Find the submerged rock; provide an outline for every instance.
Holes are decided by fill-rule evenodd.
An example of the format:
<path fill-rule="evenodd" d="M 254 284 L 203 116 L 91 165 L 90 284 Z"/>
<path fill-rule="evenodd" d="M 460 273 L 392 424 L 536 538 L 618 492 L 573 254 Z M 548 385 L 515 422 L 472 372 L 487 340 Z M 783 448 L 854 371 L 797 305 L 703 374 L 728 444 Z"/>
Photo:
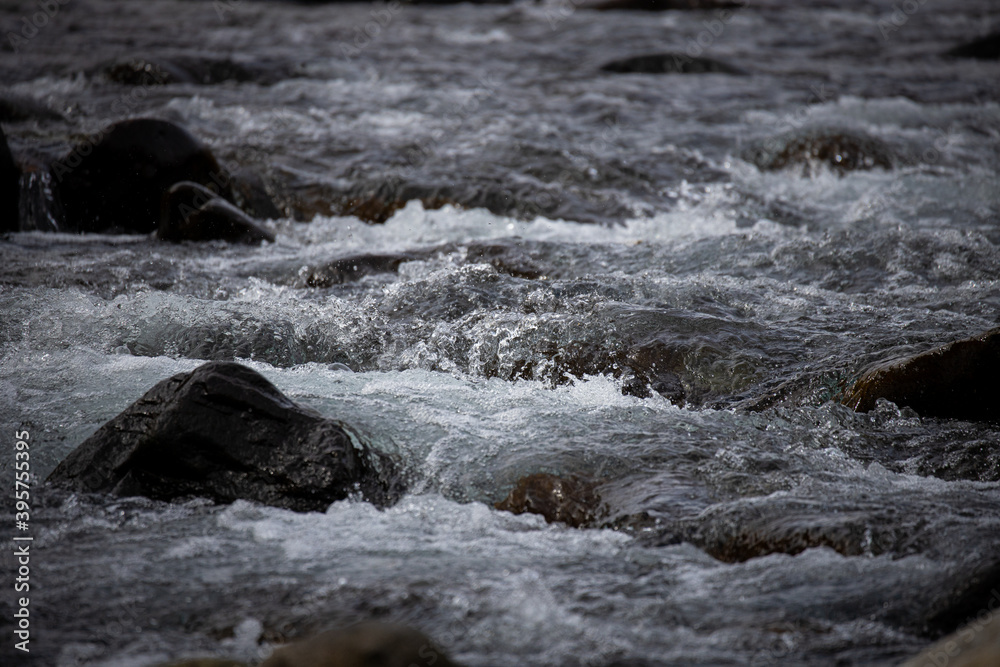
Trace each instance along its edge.
<path fill-rule="evenodd" d="M 901 407 L 906 406 L 925 416 L 991 421 L 1000 419 L 1000 395 L 996 383 L 1000 373 L 1000 327 L 974 337 L 954 342 L 914 356 L 883 362 L 867 370 L 846 393 L 842 402 L 857 411 L 867 412 L 874 408 L 878 399 L 883 397 Z"/>
<path fill-rule="evenodd" d="M 324 632 L 308 639 L 278 649 L 259 667 L 411 667 L 415 665 L 433 665 L 437 667 L 454 667 L 455 663 L 423 633 L 403 625 L 377 622 L 368 622 L 346 628 Z"/>
<path fill-rule="evenodd" d="M 822 165 L 841 175 L 849 171 L 868 170 L 875 168 L 892 169 L 895 159 L 893 151 L 882 141 L 862 133 L 844 130 L 812 130 L 805 132 L 793 132 L 779 136 L 743 152 L 742 157 L 762 170 L 771 171 L 795 167 L 801 168 L 806 175 L 814 173 L 817 166 Z"/>
<path fill-rule="evenodd" d="M 542 515 L 548 523 L 561 522 L 573 527 L 591 527 L 606 513 L 602 507 L 601 498 L 596 491 L 597 483 L 577 476 L 561 477 L 546 473 L 538 473 L 521 478 L 508 496 L 494 505 L 496 509 L 516 514 L 529 513 Z"/>
<path fill-rule="evenodd" d="M 1000 59 L 1000 31 L 983 37 L 966 44 L 955 47 L 946 52 L 945 55 L 954 57 L 971 58 L 985 60 L 995 60 Z"/>
<path fill-rule="evenodd" d="M 191 496 L 206 497 L 222 504 L 240 499 L 301 511 L 320 511 L 356 492 L 379 506 L 394 503 L 402 491 L 394 461 L 364 444 L 344 426 L 292 402 L 257 372 L 233 362 L 210 362 L 188 373 L 181 373 L 157 384 L 136 402 L 97 431 L 57 466 L 47 481 L 78 492 L 100 492 L 122 496 L 137 495 L 168 501 Z"/>
<path fill-rule="evenodd" d="M 190 181 L 208 187 L 227 200 L 233 200 L 225 173 L 210 150 L 184 128 L 166 121 L 151 119 L 131 119 L 114 124 L 77 147 L 66 156 L 55 162 L 51 169 L 69 228 L 81 232 L 151 233 L 158 225 L 163 195 L 177 182 Z"/>
<path fill-rule="evenodd" d="M 156 233 L 158 238 L 174 242 L 220 240 L 249 244 L 258 244 L 263 241 L 274 242 L 275 235 L 234 206 L 203 186 L 189 181 L 183 181 L 172 185 L 164 197 L 160 223 Z"/>
<path fill-rule="evenodd" d="M 20 230 L 19 213 L 20 171 L 11 154 L 2 126 L 0 126 L 0 233 Z"/>
<path fill-rule="evenodd" d="M 645 73 L 649 74 L 670 73 L 683 73 L 687 74 L 704 73 L 723 73 L 745 75 L 746 71 L 722 62 L 707 58 L 697 57 L 692 57 L 680 52 L 636 56 L 610 62 L 601 67 L 602 71 L 618 73 Z"/>

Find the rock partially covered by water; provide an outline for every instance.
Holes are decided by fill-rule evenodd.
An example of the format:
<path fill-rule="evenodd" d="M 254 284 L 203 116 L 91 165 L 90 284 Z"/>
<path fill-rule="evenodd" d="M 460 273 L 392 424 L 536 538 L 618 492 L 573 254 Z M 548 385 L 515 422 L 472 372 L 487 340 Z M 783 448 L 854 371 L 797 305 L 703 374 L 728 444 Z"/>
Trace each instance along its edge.
<path fill-rule="evenodd" d="M 423 633 L 403 625 L 377 622 L 368 622 L 346 628 L 328 631 L 278 649 L 260 667 L 411 667 L 415 665 L 433 665 L 437 667 L 455 667 L 455 663 Z"/>
<path fill-rule="evenodd" d="M 822 129 L 803 132 L 797 131 L 778 136 L 743 152 L 742 157 L 762 170 L 772 171 L 790 168 L 800 168 L 806 176 L 816 172 L 818 167 L 823 166 L 841 175 L 850 171 L 869 170 L 875 168 L 892 169 L 895 159 L 893 150 L 882 141 L 868 135 L 855 131 Z"/>
<path fill-rule="evenodd" d="M 951 48 L 945 55 L 956 57 L 971 58 L 986 60 L 995 60 L 1000 59 L 1000 32 L 996 32 L 966 44 Z"/>
<path fill-rule="evenodd" d="M 723 73 L 745 75 L 747 71 L 713 59 L 700 57 L 692 57 L 680 52 L 673 52 L 636 56 L 610 62 L 601 67 L 602 71 L 618 73 L 644 73 L 648 74 L 675 73 L 695 74 L 700 73 Z"/>
<path fill-rule="evenodd" d="M 226 58 L 189 56 L 173 58 L 134 56 L 118 60 L 104 67 L 104 74 L 112 81 L 126 85 L 139 86 L 162 85 L 180 83 L 210 85 L 231 81 L 240 83 L 251 82 L 268 85 L 295 75 L 293 69 L 280 63 L 266 62 L 242 62 Z"/>
<path fill-rule="evenodd" d="M 397 501 L 402 489 L 393 459 L 368 447 L 342 425 L 292 402 L 256 371 L 231 362 L 213 362 L 162 381 L 78 447 L 50 475 L 49 482 L 75 491 L 107 493 L 122 496 L 136 495 L 168 501 L 186 497 L 206 497 L 222 504 L 242 499 L 299 511 L 320 511 L 356 492 L 379 506 Z"/>
<path fill-rule="evenodd" d="M 15 162 L 11 153 L 2 127 L 0 127 L 0 233 L 4 232 L 15 231 L 19 230 L 19 211 L 20 171 Z"/>
<path fill-rule="evenodd" d="M 548 523 L 561 522 L 573 527 L 591 527 L 605 514 L 595 483 L 591 480 L 574 476 L 562 477 L 546 473 L 538 473 L 521 478 L 508 496 L 494 505 L 496 509 L 516 514 L 529 513 L 542 515 Z"/>
<path fill-rule="evenodd" d="M 301 271 L 293 284 L 297 287 L 325 288 L 359 280 L 365 276 L 396 272 L 402 263 L 418 259 L 424 255 L 417 253 L 386 253 L 382 254 L 366 253 L 343 257 L 314 268 Z"/>
<path fill-rule="evenodd" d="M 225 173 L 210 150 L 184 128 L 166 121 L 151 119 L 131 119 L 114 124 L 89 139 L 52 165 L 52 172 L 69 228 L 81 232 L 151 233 L 158 225 L 163 194 L 178 181 L 191 181 L 210 188 L 229 201 L 233 198 Z"/>
<path fill-rule="evenodd" d="M 164 197 L 160 223 L 156 233 L 158 238 L 174 242 L 219 240 L 248 244 L 259 244 L 263 241 L 274 242 L 275 236 L 260 223 L 252 219 L 240 210 L 202 185 L 188 181 L 182 181 L 171 186 Z"/>
<path fill-rule="evenodd" d="M 925 416 L 979 420 L 999 420 L 997 380 L 1000 375 L 1000 327 L 974 337 L 954 342 L 917 355 L 884 362 L 867 370 L 845 395 L 843 403 L 860 412 L 867 412 L 874 408 L 878 399 L 883 397 L 901 407 L 906 406 Z"/>

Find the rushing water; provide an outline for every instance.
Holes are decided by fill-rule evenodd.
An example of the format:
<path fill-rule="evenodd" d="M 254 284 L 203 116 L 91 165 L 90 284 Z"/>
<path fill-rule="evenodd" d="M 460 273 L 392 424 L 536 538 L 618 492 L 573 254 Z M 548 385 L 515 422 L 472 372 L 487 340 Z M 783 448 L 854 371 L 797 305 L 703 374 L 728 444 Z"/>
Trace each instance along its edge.
<path fill-rule="evenodd" d="M 181 123 L 209 144 L 227 166 L 254 170 L 293 192 L 443 194 L 463 205 L 430 210 L 413 200 L 381 226 L 341 216 L 272 220 L 279 241 L 259 248 L 161 243 L 143 237 L 18 233 L 0 241 L 0 413 L 5 487 L 13 477 L 10 433 L 29 429 L 36 486 L 74 447 L 158 381 L 210 359 L 237 359 L 257 369 L 294 400 L 345 422 L 407 467 L 410 492 L 392 509 L 349 500 L 307 515 L 239 502 L 229 506 L 80 497 L 38 489 L 33 510 L 32 651 L 39 664 L 143 665 L 196 654 L 258 660 L 278 641 L 365 618 L 389 618 L 417 625 L 466 665 L 770 665 L 895 664 L 930 641 L 920 626 L 937 599 L 1000 549 L 1000 426 L 929 418 L 887 403 L 859 415 L 830 400 L 869 363 L 978 333 L 1000 322 L 1000 71 L 995 63 L 940 58 L 941 51 L 979 35 L 1000 13 L 989 0 L 927 4 L 888 31 L 891 2 L 751 2 L 708 31 L 713 12 L 598 13 L 568 4 L 448 7 L 222 2 L 71 0 L 16 53 L 0 53 L 4 96 L 34 100 L 59 114 L 5 125 L 14 153 L 42 159 L 63 153 L 80 137 L 124 117 L 153 116 Z M 520 476 L 541 471 L 598 478 L 612 512 L 656 519 L 637 532 L 573 529 L 492 509 Z M 813 128 L 846 128 L 882 139 L 896 154 L 896 168 L 837 174 L 825 168 L 763 172 L 740 156 L 769 137 Z M 676 520 L 722 540 L 750 521 L 844 527 L 852 556 L 824 547 L 725 564 L 667 533 Z M 239 58 L 281 75 L 264 82 L 127 86 L 102 75 L 106 62 L 132 56 Z M 652 340 L 679 354 L 686 404 L 625 394 L 630 354 Z M 704 54 L 744 68 L 750 74 L 608 74 L 599 67 L 613 58 L 689 48 L 701 39 Z M 413 252 L 397 271 L 321 288 L 303 286 L 310 271 L 350 254 Z M 24 1 L 6 5 L 5 27 L 38 8 Z M 385 23 L 368 42 L 356 39 L 376 11 Z M 14 609 L 10 591 L 0 598 L 4 626 Z"/>

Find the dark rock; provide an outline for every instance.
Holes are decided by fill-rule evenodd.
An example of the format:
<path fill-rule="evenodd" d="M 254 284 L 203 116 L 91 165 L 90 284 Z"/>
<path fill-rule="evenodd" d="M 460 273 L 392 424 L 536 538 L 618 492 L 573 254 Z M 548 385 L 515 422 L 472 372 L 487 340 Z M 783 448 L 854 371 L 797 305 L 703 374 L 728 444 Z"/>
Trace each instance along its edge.
<path fill-rule="evenodd" d="M 437 667 L 454 667 L 455 663 L 423 633 L 402 625 L 377 622 L 368 622 L 342 629 L 328 631 L 278 649 L 259 667 L 411 667 L 415 665 L 433 665 Z"/>
<path fill-rule="evenodd" d="M 20 230 L 19 213 L 20 171 L 11 154 L 2 126 L 0 126 L 0 233 L 14 231 Z"/>
<path fill-rule="evenodd" d="M 234 196 L 234 202 L 242 210 L 249 215 L 259 219 L 278 219 L 285 215 L 276 202 L 276 196 L 270 185 L 259 175 L 249 170 L 241 169 L 231 174 L 229 183 Z"/>
<path fill-rule="evenodd" d="M 29 120 L 62 120 L 64 116 L 32 98 L 7 94 L 0 98 L 0 122 L 21 122 Z"/>
<path fill-rule="evenodd" d="M 604 11 L 611 10 L 629 10 L 652 11 L 683 10 L 723 9 L 729 9 L 745 7 L 749 4 L 748 1 L 736 2 L 725 0 L 608 0 L 594 5 L 586 5 L 587 8 Z"/>
<path fill-rule="evenodd" d="M 168 501 L 197 495 L 222 503 L 243 499 L 299 511 L 320 511 L 356 492 L 379 506 L 394 503 L 402 489 L 393 460 L 359 442 L 343 425 L 293 403 L 257 372 L 233 362 L 210 362 L 188 373 L 181 373 L 157 384 L 136 402 L 97 431 L 57 466 L 47 480 L 52 484 L 79 492 L 109 493 L 121 496 L 137 495 Z"/>
<path fill-rule="evenodd" d="M 471 242 L 467 247 L 466 260 L 471 263 L 481 262 L 490 264 L 500 272 L 517 278 L 532 279 L 538 279 L 544 277 L 546 270 L 531 260 L 515 240 L 514 241 Z"/>
<path fill-rule="evenodd" d="M 362 254 L 344 257 L 323 266 L 314 268 L 305 272 L 298 277 L 295 284 L 298 287 L 308 287 L 325 288 L 330 286 L 358 280 L 367 275 L 396 272 L 403 262 L 419 259 L 416 254 L 404 253 L 396 254 Z"/>
<path fill-rule="evenodd" d="M 405 198 L 384 198 L 377 195 L 367 196 L 350 196 L 342 200 L 339 210 L 339 215 L 354 216 L 365 222 L 380 224 L 385 222 L 401 209 L 412 199 L 419 199 L 426 210 L 436 210 L 450 204 L 458 206 L 456 202 L 446 197 L 432 196 Z"/>
<path fill-rule="evenodd" d="M 197 658 L 193 659 L 183 660 L 177 662 L 163 663 L 155 667 L 246 667 L 245 663 L 238 662 L 233 660 L 217 658 Z"/>
<path fill-rule="evenodd" d="M 877 400 L 882 397 L 901 407 L 910 407 L 924 416 L 991 421 L 1000 420 L 1000 394 L 996 382 L 1000 374 L 1000 327 L 971 338 L 954 342 L 918 355 L 881 363 L 867 370 L 846 393 L 842 402 L 857 411 L 867 412 L 874 408 Z"/>
<path fill-rule="evenodd" d="M 104 73 L 113 82 L 134 86 L 142 86 L 163 85 L 177 83 L 195 83 L 194 77 L 182 68 L 166 60 L 153 61 L 145 58 L 135 57 L 114 62 L 104 68 Z"/>
<path fill-rule="evenodd" d="M 865 513 L 828 515 L 817 513 L 799 513 L 770 518 L 742 516 L 704 522 L 692 533 L 686 536 L 688 540 L 718 560 L 730 563 L 739 562 L 776 553 L 794 555 L 815 547 L 828 547 L 845 556 L 857 556 L 865 553 L 866 532 L 870 518 Z M 884 552 L 880 545 L 870 552 L 876 554 Z"/>
<path fill-rule="evenodd" d="M 171 58 L 156 58 L 136 56 L 114 62 L 104 68 L 105 75 L 112 81 L 126 85 L 139 86 L 161 85 L 181 83 L 203 85 L 211 85 L 231 81 L 239 83 L 251 82 L 269 85 L 296 75 L 293 69 L 277 63 L 259 62 L 238 62 L 228 58 L 186 56 Z"/>
<path fill-rule="evenodd" d="M 658 338 L 633 347 L 628 351 L 627 362 L 635 374 L 623 385 L 623 392 L 643 398 L 650 396 L 649 390 L 655 391 L 677 405 L 683 405 L 687 394 L 680 377 L 687 374 L 684 359 L 684 350 Z M 649 388 L 644 392 L 645 387 Z"/>
<path fill-rule="evenodd" d="M 921 630 L 935 637 L 956 631 L 962 626 L 975 621 L 982 610 L 1000 610 L 1000 562 L 994 553 L 992 561 L 968 569 L 962 568 L 949 580 L 937 583 L 936 587 L 946 592 L 931 604 L 932 609 Z"/>
<path fill-rule="evenodd" d="M 986 60 L 995 60 L 1000 59 L 1000 33 L 993 33 L 991 34 L 966 44 L 955 47 L 946 52 L 945 55 L 954 57 L 971 58 Z"/>
<path fill-rule="evenodd" d="M 496 509 L 516 514 L 529 513 L 542 515 L 548 523 L 561 522 L 573 527 L 591 527 L 607 513 L 596 490 L 597 484 L 591 480 L 575 476 L 561 477 L 546 473 L 538 473 L 521 478 L 508 496 L 494 505 Z"/>
<path fill-rule="evenodd" d="M 189 181 L 183 181 L 172 185 L 164 197 L 160 223 L 156 233 L 158 238 L 174 242 L 220 240 L 249 244 L 258 244 L 263 241 L 274 242 L 275 235 L 234 206 L 203 186 Z"/>
<path fill-rule="evenodd" d="M 181 181 L 191 181 L 207 187 L 228 200 L 233 199 L 227 176 L 208 148 L 186 130 L 170 122 L 152 119 L 134 119 L 113 124 L 52 164 L 52 171 L 69 228 L 81 232 L 105 232 L 148 233 L 154 231 L 159 221 L 163 195 L 174 184 Z"/>
<path fill-rule="evenodd" d="M 994 667 L 1000 664 L 1000 614 L 996 613 L 1000 606 L 1000 593 L 988 605 L 981 608 L 987 614 L 984 620 L 973 620 L 957 631 L 934 644 L 904 663 L 899 667 Z"/>
<path fill-rule="evenodd" d="M 602 71 L 618 73 L 642 73 L 646 74 L 679 73 L 691 74 L 704 73 L 724 73 L 742 75 L 748 74 L 745 70 L 708 58 L 691 57 L 681 52 L 644 55 L 632 57 L 610 62 L 601 67 Z"/>
<path fill-rule="evenodd" d="M 793 132 L 773 138 L 764 144 L 755 146 L 743 152 L 742 157 L 762 170 L 772 171 L 799 166 L 807 176 L 814 173 L 818 165 L 823 165 L 839 174 L 857 170 L 868 170 L 878 167 L 892 170 L 894 162 L 894 153 L 884 142 L 864 134 L 845 130 L 812 130 L 804 132 Z"/>

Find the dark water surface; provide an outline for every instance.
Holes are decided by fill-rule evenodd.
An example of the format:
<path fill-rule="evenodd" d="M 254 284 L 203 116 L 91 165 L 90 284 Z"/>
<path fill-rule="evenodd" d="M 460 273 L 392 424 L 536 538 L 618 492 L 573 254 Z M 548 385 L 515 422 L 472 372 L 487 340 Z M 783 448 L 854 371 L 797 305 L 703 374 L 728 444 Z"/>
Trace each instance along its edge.
<path fill-rule="evenodd" d="M 373 196 L 411 201 L 380 226 L 337 215 L 272 220 L 279 241 L 259 248 L 163 243 L 142 237 L 17 232 L 0 241 L 0 416 L 3 436 L 29 429 L 36 485 L 78 444 L 158 381 L 210 359 L 242 359 L 295 400 L 352 425 L 375 446 L 398 456 L 410 472 L 410 494 L 385 512 L 359 501 L 338 502 L 325 513 L 302 514 L 240 502 L 228 507 L 80 497 L 40 491 L 33 510 L 32 655 L 39 664 L 143 665 L 196 654 L 259 660 L 277 642 L 340 623 L 379 617 L 407 622 L 426 631 L 466 665 L 893 665 L 931 641 L 924 622 L 966 575 L 1000 554 L 1000 427 L 927 417 L 888 403 L 859 415 L 833 400 L 866 365 L 982 332 L 1000 323 L 1000 70 L 995 62 L 942 58 L 940 53 L 997 25 L 1000 9 L 987 0 L 924 4 L 888 31 L 891 2 L 753 2 L 722 20 L 712 12 L 594 12 L 569 5 L 449 6 L 298 5 L 293 3 L 70 0 L 19 52 L 0 51 L 0 97 L 37 102 L 53 113 L 4 123 L 12 148 L 24 160 L 48 160 L 114 120 L 148 115 L 180 123 L 206 142 L 229 168 L 251 171 L 298 201 Z M 605 499 L 615 515 L 649 514 L 641 531 L 578 530 L 492 509 L 520 476 L 536 472 L 588 475 L 605 483 Z M 894 168 L 838 173 L 822 165 L 764 173 L 745 159 L 773 137 L 830 128 L 872 136 L 891 150 Z M 729 540 L 747 525 L 805 526 L 832 545 L 726 563 L 673 536 L 679 521 L 711 543 Z M 154 86 L 110 81 L 107 63 L 138 56 L 177 62 L 230 62 L 229 80 Z M 701 39 L 701 54 L 741 68 L 748 74 L 613 74 L 599 68 L 620 57 L 689 49 Z M 622 394 L 634 363 L 646 349 L 670 350 L 686 402 Z M 396 271 L 323 287 L 306 287 L 309 272 L 345 255 L 412 251 Z M 5 32 L 38 6 L 16 1 L 0 9 Z M 367 43 L 355 37 L 378 17 L 389 19 Z M 0 599 L 4 625 L 15 608 L 9 589 Z M 3 480 L 13 479 L 13 456 L 4 445 Z M 430 211 L 419 198 L 457 202 Z"/>

